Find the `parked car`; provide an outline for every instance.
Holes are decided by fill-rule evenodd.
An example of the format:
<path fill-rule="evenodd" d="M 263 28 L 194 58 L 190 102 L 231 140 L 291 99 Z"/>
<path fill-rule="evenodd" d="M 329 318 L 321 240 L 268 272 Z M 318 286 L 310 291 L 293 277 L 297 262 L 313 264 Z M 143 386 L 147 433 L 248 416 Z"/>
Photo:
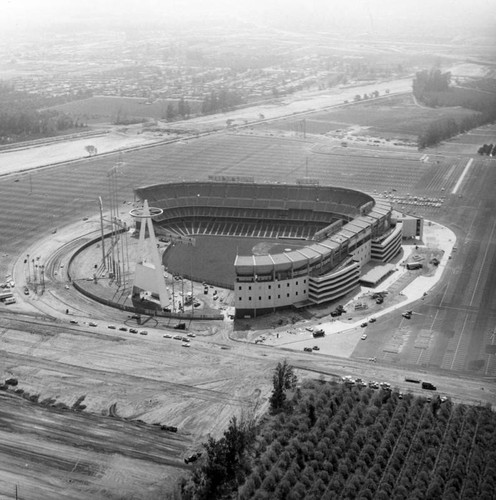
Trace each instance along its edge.
<path fill-rule="evenodd" d="M 142 335 L 148 335 L 148 332 L 145 330 L 139 332 L 141 336 Z"/>
<path fill-rule="evenodd" d="M 317 351 L 321 349 L 317 346 L 313 346 L 313 350 Z"/>
<path fill-rule="evenodd" d="M 367 327 L 369 325 L 367 324 L 369 323 L 365 322 L 361 324 L 362 329 L 363 327 Z"/>
<path fill-rule="evenodd" d="M 125 327 L 120 327 L 119 329 L 120 331 L 124 331 L 127 332 L 127 328 Z"/>
<path fill-rule="evenodd" d="M 138 330 L 133 328 L 130 328 L 129 332 L 130 330 L 130 334 L 131 333 L 135 334 L 138 333 Z"/>
<path fill-rule="evenodd" d="M 97 327 L 98 326 L 95 322 L 91 322 L 90 321 L 89 326 L 93 327 Z"/>
<path fill-rule="evenodd" d="M 111 329 L 116 329 L 116 326 L 114 325 L 108 325 L 108 328 Z"/>
<path fill-rule="evenodd" d="M 187 464 L 197 461 L 201 456 L 203 454 L 200 452 L 196 452 L 198 453 L 194 453 L 183 460 Z"/>
<path fill-rule="evenodd" d="M 314 350 L 310 347 L 304 347 L 304 348 L 303 350 L 307 352 L 311 352 Z"/>
<path fill-rule="evenodd" d="M 168 334 L 164 334 L 163 337 L 164 338 L 172 338 L 172 335 Z"/>
<path fill-rule="evenodd" d="M 366 340 L 367 338 L 367 334 L 365 334 L 361 336 L 361 338 L 362 340 Z"/>

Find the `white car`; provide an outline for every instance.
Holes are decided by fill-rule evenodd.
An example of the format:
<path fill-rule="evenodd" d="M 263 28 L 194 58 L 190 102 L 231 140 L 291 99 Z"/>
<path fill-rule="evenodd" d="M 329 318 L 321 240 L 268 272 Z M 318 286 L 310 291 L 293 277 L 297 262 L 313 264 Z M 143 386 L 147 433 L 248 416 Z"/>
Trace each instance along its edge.
<path fill-rule="evenodd" d="M 361 336 L 361 338 L 362 340 L 366 340 L 367 338 L 367 334 L 365 334 Z"/>

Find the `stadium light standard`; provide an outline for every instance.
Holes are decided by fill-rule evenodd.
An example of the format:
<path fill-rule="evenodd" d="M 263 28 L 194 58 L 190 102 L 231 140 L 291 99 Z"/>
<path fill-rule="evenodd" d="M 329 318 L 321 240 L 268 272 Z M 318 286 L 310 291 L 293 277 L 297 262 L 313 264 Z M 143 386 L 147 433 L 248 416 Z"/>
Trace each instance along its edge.
<path fill-rule="evenodd" d="M 31 281 L 30 266 L 29 262 L 30 256 L 31 255 L 27 254 L 27 259 L 26 257 L 25 264 L 27 261 L 28 273 L 28 283 L 32 282 Z"/>
<path fill-rule="evenodd" d="M 103 216 L 103 202 L 101 196 L 98 197 L 99 200 L 100 218 L 101 239 L 102 253 L 102 261 L 104 270 L 108 269 L 107 268 L 105 258 L 105 246 L 104 237 Z"/>
<path fill-rule="evenodd" d="M 45 265 L 41 265 L 40 267 L 41 279 L 41 284 L 42 288 L 41 292 L 43 295 L 45 288 L 45 284 L 44 273 Z"/>

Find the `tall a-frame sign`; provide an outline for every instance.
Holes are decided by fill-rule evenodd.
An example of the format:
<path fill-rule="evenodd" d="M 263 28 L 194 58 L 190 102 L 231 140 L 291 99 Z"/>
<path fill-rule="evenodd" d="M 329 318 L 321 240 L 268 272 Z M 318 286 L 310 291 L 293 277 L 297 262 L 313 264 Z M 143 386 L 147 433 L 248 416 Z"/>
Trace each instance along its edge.
<path fill-rule="evenodd" d="M 160 261 L 160 257 L 153 227 L 152 217 L 161 215 L 163 211 L 157 208 L 149 208 L 147 200 L 144 200 L 142 209 L 133 209 L 130 214 L 135 218 L 140 220 L 140 228 L 135 271 L 132 294 L 133 303 L 140 301 L 158 301 L 162 309 L 168 308 L 170 304 L 169 294 L 166 287 L 163 267 Z"/>

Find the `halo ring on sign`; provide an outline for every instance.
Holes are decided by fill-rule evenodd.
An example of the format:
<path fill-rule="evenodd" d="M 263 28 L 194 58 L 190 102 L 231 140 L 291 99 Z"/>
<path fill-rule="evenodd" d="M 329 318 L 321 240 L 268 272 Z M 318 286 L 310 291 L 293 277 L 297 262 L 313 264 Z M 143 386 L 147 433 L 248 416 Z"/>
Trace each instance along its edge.
<path fill-rule="evenodd" d="M 149 207 L 149 214 L 147 215 L 146 216 L 143 212 L 143 208 L 142 207 L 138 208 L 134 208 L 129 212 L 132 217 L 135 218 L 150 218 L 162 215 L 163 213 L 163 209 L 153 207 Z"/>

